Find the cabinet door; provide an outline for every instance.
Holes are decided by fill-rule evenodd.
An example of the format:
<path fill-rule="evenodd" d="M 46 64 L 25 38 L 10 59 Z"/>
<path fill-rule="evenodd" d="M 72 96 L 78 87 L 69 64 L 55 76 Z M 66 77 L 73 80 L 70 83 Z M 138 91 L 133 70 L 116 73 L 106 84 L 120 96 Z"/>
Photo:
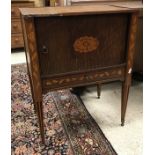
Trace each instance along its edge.
<path fill-rule="evenodd" d="M 130 14 L 107 14 L 105 15 L 87 15 L 56 17 L 50 17 L 42 18 L 36 17 L 35 20 L 36 33 L 38 52 L 40 63 L 41 72 L 42 76 L 51 75 L 57 75 L 61 73 L 69 73 L 100 69 L 106 67 L 108 67 L 125 63 L 126 51 L 126 47 L 128 27 L 128 22 Z"/>

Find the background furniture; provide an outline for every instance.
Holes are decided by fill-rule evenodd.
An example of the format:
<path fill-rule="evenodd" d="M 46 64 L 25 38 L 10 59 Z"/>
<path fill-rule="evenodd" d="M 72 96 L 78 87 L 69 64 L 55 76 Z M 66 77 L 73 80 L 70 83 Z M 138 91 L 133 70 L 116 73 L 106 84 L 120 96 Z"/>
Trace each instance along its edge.
<path fill-rule="evenodd" d="M 64 0 L 44 0 L 44 5 L 47 6 L 64 6 Z"/>
<path fill-rule="evenodd" d="M 34 2 L 30 1 L 11 1 L 11 47 L 12 49 L 17 48 L 22 48 L 24 47 L 23 36 L 21 24 L 20 15 L 19 8 L 24 7 L 34 7 Z"/>
<path fill-rule="evenodd" d="M 86 6 L 75 6 L 73 11 L 72 7 L 34 8 L 21 9 L 25 43 L 26 47 L 26 53 L 28 70 L 31 86 L 34 104 L 39 118 L 39 122 L 42 139 L 44 143 L 44 128 L 43 123 L 42 100 L 42 94 L 52 90 L 74 87 L 85 85 L 95 84 L 118 80 L 122 81 L 122 92 L 121 115 L 121 125 L 124 125 L 129 89 L 131 82 L 131 76 L 133 64 L 133 60 L 135 43 L 138 18 L 139 6 L 131 6 L 129 5 L 125 7 L 119 6 L 101 5 L 92 7 Z"/>

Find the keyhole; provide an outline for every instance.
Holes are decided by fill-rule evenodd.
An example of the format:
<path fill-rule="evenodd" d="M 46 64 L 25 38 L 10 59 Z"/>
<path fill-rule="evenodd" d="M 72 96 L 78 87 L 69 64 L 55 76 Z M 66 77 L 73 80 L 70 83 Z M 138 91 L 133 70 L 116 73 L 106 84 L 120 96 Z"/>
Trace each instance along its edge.
<path fill-rule="evenodd" d="M 48 50 L 46 46 L 44 44 L 42 47 L 41 53 L 48 53 Z"/>

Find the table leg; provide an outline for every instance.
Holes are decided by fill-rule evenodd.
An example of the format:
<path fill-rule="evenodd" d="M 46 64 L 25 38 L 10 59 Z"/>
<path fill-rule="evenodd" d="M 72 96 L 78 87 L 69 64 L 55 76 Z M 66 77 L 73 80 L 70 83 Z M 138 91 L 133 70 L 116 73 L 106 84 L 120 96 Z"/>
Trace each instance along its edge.
<path fill-rule="evenodd" d="M 122 85 L 122 95 L 121 112 L 121 125 L 124 126 L 125 118 L 126 111 L 128 98 L 129 90 L 131 83 L 131 75 L 133 68 L 132 70 L 134 54 L 135 50 L 135 44 L 136 34 L 138 22 L 138 12 L 136 12 L 132 14 L 130 18 L 130 24 L 129 31 L 128 42 L 127 57 L 126 72 L 125 79 Z"/>

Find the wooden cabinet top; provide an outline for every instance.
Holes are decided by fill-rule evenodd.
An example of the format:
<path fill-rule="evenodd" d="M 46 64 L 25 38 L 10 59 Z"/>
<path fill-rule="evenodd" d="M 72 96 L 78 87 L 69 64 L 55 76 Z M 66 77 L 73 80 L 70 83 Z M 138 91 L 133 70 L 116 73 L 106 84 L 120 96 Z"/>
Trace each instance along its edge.
<path fill-rule="evenodd" d="M 116 5 L 109 4 L 111 5 L 106 4 L 102 5 L 96 5 L 89 7 L 91 6 L 74 6 L 56 7 L 50 7 L 32 8 L 21 8 L 20 10 L 22 15 L 25 16 L 60 16 L 71 15 L 75 15 L 94 14 L 111 13 L 127 12 L 131 12 L 138 11 L 140 9 L 142 9 L 142 5 L 130 5 L 130 3 L 129 3 L 124 6 L 122 6 L 118 4 Z"/>

